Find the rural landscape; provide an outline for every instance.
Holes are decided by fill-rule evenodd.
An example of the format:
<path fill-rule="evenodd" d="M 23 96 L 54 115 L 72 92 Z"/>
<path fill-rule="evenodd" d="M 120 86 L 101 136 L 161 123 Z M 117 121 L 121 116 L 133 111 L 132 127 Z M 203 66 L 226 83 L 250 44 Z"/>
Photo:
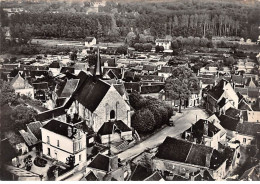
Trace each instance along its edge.
<path fill-rule="evenodd" d="M 0 0 L 0 148 L 0 180 L 5 181 L 260 181 L 260 0 L 72 0 Z"/>

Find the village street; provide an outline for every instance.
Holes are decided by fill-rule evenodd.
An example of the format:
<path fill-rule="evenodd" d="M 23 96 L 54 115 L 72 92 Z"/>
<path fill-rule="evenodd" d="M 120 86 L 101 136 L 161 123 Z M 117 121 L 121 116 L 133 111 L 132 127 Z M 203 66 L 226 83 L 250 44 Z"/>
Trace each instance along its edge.
<path fill-rule="evenodd" d="M 168 126 L 163 129 L 139 144 L 120 153 L 118 156 L 122 161 L 125 160 L 130 159 L 136 156 L 144 151 L 149 148 L 152 148 L 162 143 L 167 136 L 176 137 L 180 136 L 180 134 L 191 126 L 191 124 L 196 122 L 196 114 L 197 116 L 197 120 L 208 117 L 206 113 L 203 109 L 197 108 L 190 108 L 188 109 L 182 110 L 182 113 L 177 113 L 175 118 L 174 119 L 175 126 L 172 127 Z"/>

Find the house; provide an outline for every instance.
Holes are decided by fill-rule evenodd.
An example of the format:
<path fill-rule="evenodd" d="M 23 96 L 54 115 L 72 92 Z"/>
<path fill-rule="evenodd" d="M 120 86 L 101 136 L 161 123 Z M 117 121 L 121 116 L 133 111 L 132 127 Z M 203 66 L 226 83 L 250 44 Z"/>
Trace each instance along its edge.
<path fill-rule="evenodd" d="M 141 90 L 140 92 L 141 96 L 146 97 L 148 96 L 151 97 L 158 99 L 161 97 L 160 93 L 164 88 L 164 84 L 151 84 L 149 85 L 141 85 Z"/>
<path fill-rule="evenodd" d="M 183 137 L 184 139 L 189 141 L 192 142 L 205 145 L 213 148 L 217 150 L 218 150 L 218 146 L 220 139 L 221 141 L 220 129 L 216 127 L 213 123 L 207 120 L 200 119 L 193 125 L 190 128 L 183 132 Z"/>
<path fill-rule="evenodd" d="M 111 120 L 109 121 L 104 123 L 101 127 L 97 133 L 97 134 L 100 138 L 102 144 L 110 142 L 120 142 L 124 140 L 131 140 L 133 139 L 132 134 L 132 129 L 126 125 L 123 121 L 119 120 Z"/>
<path fill-rule="evenodd" d="M 146 74 L 152 74 L 156 72 L 157 70 L 157 66 L 155 65 L 145 64 L 144 66 L 143 64 L 142 72 Z"/>
<path fill-rule="evenodd" d="M 42 181 L 42 176 L 39 175 L 39 174 L 31 172 L 32 171 L 28 171 L 22 168 L 15 167 L 10 165 L 7 165 L 6 168 L 7 172 L 8 170 L 8 175 L 11 175 L 11 178 L 8 179 L 13 181 Z"/>
<path fill-rule="evenodd" d="M 124 181 L 124 174 L 126 170 L 125 166 L 121 164 L 118 158 L 118 156 L 114 155 L 108 155 L 100 154 L 100 153 L 93 158 L 93 159 L 88 165 L 86 169 L 86 179 L 94 180 L 99 181 L 109 181 L 113 180 L 120 181 Z"/>
<path fill-rule="evenodd" d="M 214 114 L 212 115 L 208 118 L 206 119 L 210 122 L 214 124 L 213 125 L 217 127 L 220 131 L 219 134 L 220 134 L 219 141 L 220 142 L 226 142 L 227 139 L 226 134 L 227 136 L 227 131 L 221 126 L 220 121 L 216 115 Z"/>
<path fill-rule="evenodd" d="M 225 177 L 226 173 L 226 162 L 227 160 L 224 155 L 220 152 L 210 147 L 198 144 L 195 144 L 187 141 L 174 138 L 168 136 L 160 146 L 159 145 L 158 151 L 153 159 L 153 170 L 159 170 L 166 178 L 170 173 L 171 175 L 175 174 L 184 176 L 189 173 L 194 173 L 202 170 L 205 171 L 205 170 L 209 172 L 213 179 L 220 180 Z"/>
<path fill-rule="evenodd" d="M 241 123 L 237 124 L 236 131 L 236 135 L 235 139 L 239 141 L 241 145 L 249 145 L 251 144 L 254 139 L 255 141 L 258 132 L 260 132 L 260 123 L 253 123 L 243 122 L 245 123 Z"/>
<path fill-rule="evenodd" d="M 95 37 L 86 37 L 85 40 L 85 47 L 91 47 L 96 44 L 97 44 L 97 41 Z"/>
<path fill-rule="evenodd" d="M 260 122 L 260 111 L 246 111 L 246 115 L 244 115 L 245 117 L 244 116 L 244 121 L 249 122 L 254 122 L 252 123 L 258 122 L 256 123 Z"/>
<path fill-rule="evenodd" d="M 159 68 L 158 71 L 158 76 L 161 76 L 165 78 L 163 79 L 166 79 L 172 75 L 172 70 L 174 69 L 170 66 L 163 66 Z"/>
<path fill-rule="evenodd" d="M 169 39 L 156 39 L 155 41 L 156 47 L 158 45 L 159 46 L 163 46 L 164 48 L 164 50 L 170 50 L 171 48 L 171 40 Z"/>
<path fill-rule="evenodd" d="M 255 103 L 259 97 L 260 95 L 259 89 L 257 88 L 248 88 L 248 94 L 247 101 L 250 103 Z"/>
<path fill-rule="evenodd" d="M 231 85 L 227 80 L 223 79 L 221 79 L 221 81 L 215 86 L 208 90 L 207 94 L 206 105 L 206 109 L 212 113 L 223 111 L 224 111 L 231 107 L 238 108 L 239 97 L 238 96 L 234 90 Z"/>
<path fill-rule="evenodd" d="M 41 128 L 43 125 L 41 122 L 37 121 L 36 122 L 32 122 L 27 124 L 26 126 L 27 128 L 27 132 L 30 133 L 39 140 L 41 140 L 42 136 L 41 135 Z"/>
<path fill-rule="evenodd" d="M 32 83 L 32 85 L 34 89 L 34 93 L 35 99 L 43 101 L 46 101 L 48 98 L 48 93 L 49 89 L 48 84 L 47 82 L 40 82 L 38 83 Z"/>
<path fill-rule="evenodd" d="M 129 177 L 128 181 L 165 181 L 159 173 L 158 171 L 154 171 L 154 172 L 150 170 L 139 164 L 138 164 L 133 168 L 133 172 L 132 172 L 130 177 Z"/>
<path fill-rule="evenodd" d="M 10 85 L 14 88 L 15 92 L 16 93 L 21 95 L 25 95 L 31 97 L 33 100 L 34 98 L 34 88 L 29 84 L 27 80 L 22 77 L 20 73 L 18 73 L 12 80 L 10 83 Z"/>
<path fill-rule="evenodd" d="M 57 76 L 60 72 L 61 68 L 60 63 L 57 61 L 53 61 L 49 66 L 49 70 L 52 74 L 53 76 Z"/>
<path fill-rule="evenodd" d="M 54 120 L 51 120 L 41 128 L 42 140 L 42 154 L 50 158 L 60 161 L 64 163 L 68 163 L 67 160 L 71 157 L 73 157 L 75 162 L 74 164 L 76 165 L 84 163 L 87 159 L 86 157 L 87 153 L 86 142 L 86 133 L 84 133 L 81 129 L 77 128 L 76 124 L 62 122 L 57 120 L 52 119 Z"/>
<path fill-rule="evenodd" d="M 201 95 L 199 90 L 192 90 L 187 102 L 187 107 L 195 107 L 199 105 L 200 105 L 201 99 Z"/>

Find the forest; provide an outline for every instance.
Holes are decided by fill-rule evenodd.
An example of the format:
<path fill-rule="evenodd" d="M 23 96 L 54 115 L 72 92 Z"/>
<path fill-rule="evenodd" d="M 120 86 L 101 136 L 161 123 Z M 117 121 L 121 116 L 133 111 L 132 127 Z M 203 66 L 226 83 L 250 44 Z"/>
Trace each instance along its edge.
<path fill-rule="evenodd" d="M 132 29 L 137 34 L 141 34 L 145 32 L 157 38 L 163 38 L 167 35 L 188 37 L 190 36 L 212 38 L 212 36 L 238 36 L 246 39 L 250 38 L 255 42 L 259 36 L 260 14 L 260 3 L 248 4 L 230 0 L 224 1 L 218 1 L 208 0 L 204 1 L 184 0 L 176 0 L 167 2 L 155 2 L 151 1 L 137 2 L 125 2 L 121 1 L 118 3 L 108 1 L 105 6 L 98 9 L 99 13 L 86 14 L 86 10 L 92 5 L 87 1 L 73 1 L 72 3 L 59 1 L 40 3 L 33 4 L 34 9 L 40 10 L 37 12 L 32 10 L 32 4 L 23 7 L 28 9 L 26 13 L 15 14 L 10 17 L 7 24 L 10 26 L 12 36 L 17 37 L 26 37 L 26 35 L 32 35 L 33 37 L 56 38 L 72 38 L 79 39 L 88 36 L 93 36 L 97 37 L 102 41 L 118 41 L 119 37 L 123 39 Z M 6 16 L 1 13 L 1 23 L 6 21 Z"/>

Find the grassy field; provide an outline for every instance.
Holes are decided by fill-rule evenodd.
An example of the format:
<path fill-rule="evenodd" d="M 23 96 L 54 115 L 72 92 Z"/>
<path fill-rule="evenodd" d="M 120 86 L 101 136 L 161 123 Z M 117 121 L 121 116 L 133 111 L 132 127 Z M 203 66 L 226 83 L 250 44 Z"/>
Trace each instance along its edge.
<path fill-rule="evenodd" d="M 37 45 L 48 47 L 59 47 L 57 46 L 62 47 L 62 46 L 69 47 L 84 47 L 84 42 L 76 41 L 59 40 L 53 39 L 32 39 L 31 43 Z"/>

